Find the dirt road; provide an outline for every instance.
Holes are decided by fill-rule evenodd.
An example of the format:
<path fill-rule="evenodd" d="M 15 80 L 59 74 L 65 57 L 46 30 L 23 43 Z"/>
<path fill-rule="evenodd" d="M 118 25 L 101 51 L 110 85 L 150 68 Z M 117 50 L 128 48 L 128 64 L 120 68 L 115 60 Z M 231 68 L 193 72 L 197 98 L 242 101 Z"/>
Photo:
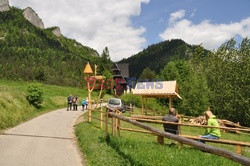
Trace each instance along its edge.
<path fill-rule="evenodd" d="M 0 135 L 0 166 L 79 166 L 83 165 L 80 153 L 78 152 L 73 128 L 75 121 L 83 112 L 81 111 L 66 111 L 66 109 L 61 109 L 43 115 L 29 121 L 6 131 Z"/>

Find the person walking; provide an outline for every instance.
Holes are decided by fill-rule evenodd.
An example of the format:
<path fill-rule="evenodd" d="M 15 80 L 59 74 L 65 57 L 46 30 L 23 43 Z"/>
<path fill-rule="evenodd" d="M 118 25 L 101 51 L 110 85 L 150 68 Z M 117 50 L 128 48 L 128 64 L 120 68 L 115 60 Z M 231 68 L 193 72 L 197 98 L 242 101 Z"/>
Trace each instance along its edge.
<path fill-rule="evenodd" d="M 67 106 L 67 110 L 68 112 L 70 108 L 71 111 L 72 107 L 72 95 L 70 94 L 67 98 L 68 105 Z"/>
<path fill-rule="evenodd" d="M 78 103 L 78 97 L 75 95 L 72 100 L 73 106 L 73 111 L 77 111 Z"/>
<path fill-rule="evenodd" d="M 85 109 L 86 102 L 85 99 L 82 99 L 81 106 L 82 104 L 82 111 L 86 110 Z"/>

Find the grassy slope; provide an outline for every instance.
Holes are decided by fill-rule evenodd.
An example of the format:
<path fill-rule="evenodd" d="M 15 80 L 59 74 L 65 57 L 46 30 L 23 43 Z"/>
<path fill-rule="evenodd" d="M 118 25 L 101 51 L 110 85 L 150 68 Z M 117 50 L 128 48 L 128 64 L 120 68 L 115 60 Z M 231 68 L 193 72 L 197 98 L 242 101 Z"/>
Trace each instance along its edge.
<path fill-rule="evenodd" d="M 104 128 L 100 130 L 98 121 L 95 120 L 91 123 L 84 122 L 78 125 L 76 129 L 76 133 L 78 137 L 78 141 L 81 149 L 84 154 L 88 164 L 91 165 L 241 165 L 237 163 L 222 157 L 207 153 L 204 153 L 200 151 L 188 146 L 184 146 L 181 150 L 178 150 L 178 146 L 169 147 L 168 144 L 170 144 L 172 140 L 165 139 L 165 145 L 159 145 L 156 141 L 156 137 L 148 134 L 143 134 L 124 131 L 121 131 L 121 137 L 119 138 L 111 136 L 109 140 L 105 141 L 104 136 Z M 229 133 L 222 133 L 222 138 L 226 139 L 239 140 L 243 141 L 250 142 L 250 136 L 245 134 L 238 135 Z M 204 130 L 199 128 L 186 127 L 182 127 L 183 134 L 200 135 L 204 133 Z M 224 148 L 229 150 L 235 152 L 235 146 L 207 143 L 219 147 Z M 244 148 L 242 155 L 250 157 L 250 148 Z M 122 127 L 136 128 L 129 124 L 122 122 Z M 160 129 L 163 130 L 162 125 L 158 125 L 148 124 Z M 99 117 L 99 114 L 95 113 L 93 114 L 97 117 Z"/>
<path fill-rule="evenodd" d="M 75 95 L 76 94 L 80 99 L 87 96 L 87 91 L 83 89 L 74 88 L 70 87 L 65 87 L 50 85 L 41 85 L 44 92 L 44 100 L 42 109 L 36 109 L 27 102 L 26 98 L 28 85 L 32 84 L 28 82 L 18 81 L 0 80 L 0 130 L 7 128 L 12 127 L 22 122 L 46 112 L 56 109 L 66 107 L 66 99 L 69 94 Z"/>

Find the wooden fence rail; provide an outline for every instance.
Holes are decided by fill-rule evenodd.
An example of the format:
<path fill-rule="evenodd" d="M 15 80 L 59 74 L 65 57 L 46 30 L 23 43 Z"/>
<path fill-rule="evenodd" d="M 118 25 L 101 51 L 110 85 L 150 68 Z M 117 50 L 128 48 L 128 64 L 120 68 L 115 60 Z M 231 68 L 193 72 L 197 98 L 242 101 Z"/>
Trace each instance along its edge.
<path fill-rule="evenodd" d="M 145 119 L 133 117 L 130 118 L 132 119 L 143 122 L 151 122 L 161 124 L 174 124 L 182 126 L 200 127 L 203 128 L 215 128 L 227 130 L 234 130 L 246 132 L 250 132 L 250 129 L 236 128 L 223 127 L 207 126 L 200 125 L 190 124 L 178 123 L 172 122 L 168 122 L 160 120 Z"/>
<path fill-rule="evenodd" d="M 109 116 L 113 118 L 117 118 L 119 122 L 121 120 L 127 122 L 144 129 L 148 131 L 153 133 L 158 136 L 158 140 L 160 141 L 161 140 L 162 141 L 164 137 L 177 141 L 182 144 L 186 144 L 197 148 L 203 151 L 215 154 L 221 156 L 225 157 L 232 160 L 240 163 L 244 165 L 250 165 L 250 159 L 248 158 L 232 152 L 219 148 L 196 141 L 180 136 L 165 132 L 159 130 L 150 126 L 139 122 L 130 118 L 127 118 L 112 112 L 107 111 L 106 116 L 106 124 L 105 129 L 106 137 L 108 134 L 108 120 Z M 120 126 L 116 126 L 116 129 L 120 129 Z"/>

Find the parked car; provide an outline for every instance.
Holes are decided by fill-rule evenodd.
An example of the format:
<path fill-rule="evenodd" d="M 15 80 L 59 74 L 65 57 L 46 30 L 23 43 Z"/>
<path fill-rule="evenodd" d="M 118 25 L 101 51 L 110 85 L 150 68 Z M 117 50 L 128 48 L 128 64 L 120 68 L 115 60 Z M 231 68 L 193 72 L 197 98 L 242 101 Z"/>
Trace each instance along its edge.
<path fill-rule="evenodd" d="M 118 98 L 110 98 L 108 101 L 107 106 L 106 104 L 107 109 L 113 110 L 111 109 L 117 109 L 122 112 L 124 113 L 129 107 L 125 104 L 124 100 L 122 100 Z"/>

